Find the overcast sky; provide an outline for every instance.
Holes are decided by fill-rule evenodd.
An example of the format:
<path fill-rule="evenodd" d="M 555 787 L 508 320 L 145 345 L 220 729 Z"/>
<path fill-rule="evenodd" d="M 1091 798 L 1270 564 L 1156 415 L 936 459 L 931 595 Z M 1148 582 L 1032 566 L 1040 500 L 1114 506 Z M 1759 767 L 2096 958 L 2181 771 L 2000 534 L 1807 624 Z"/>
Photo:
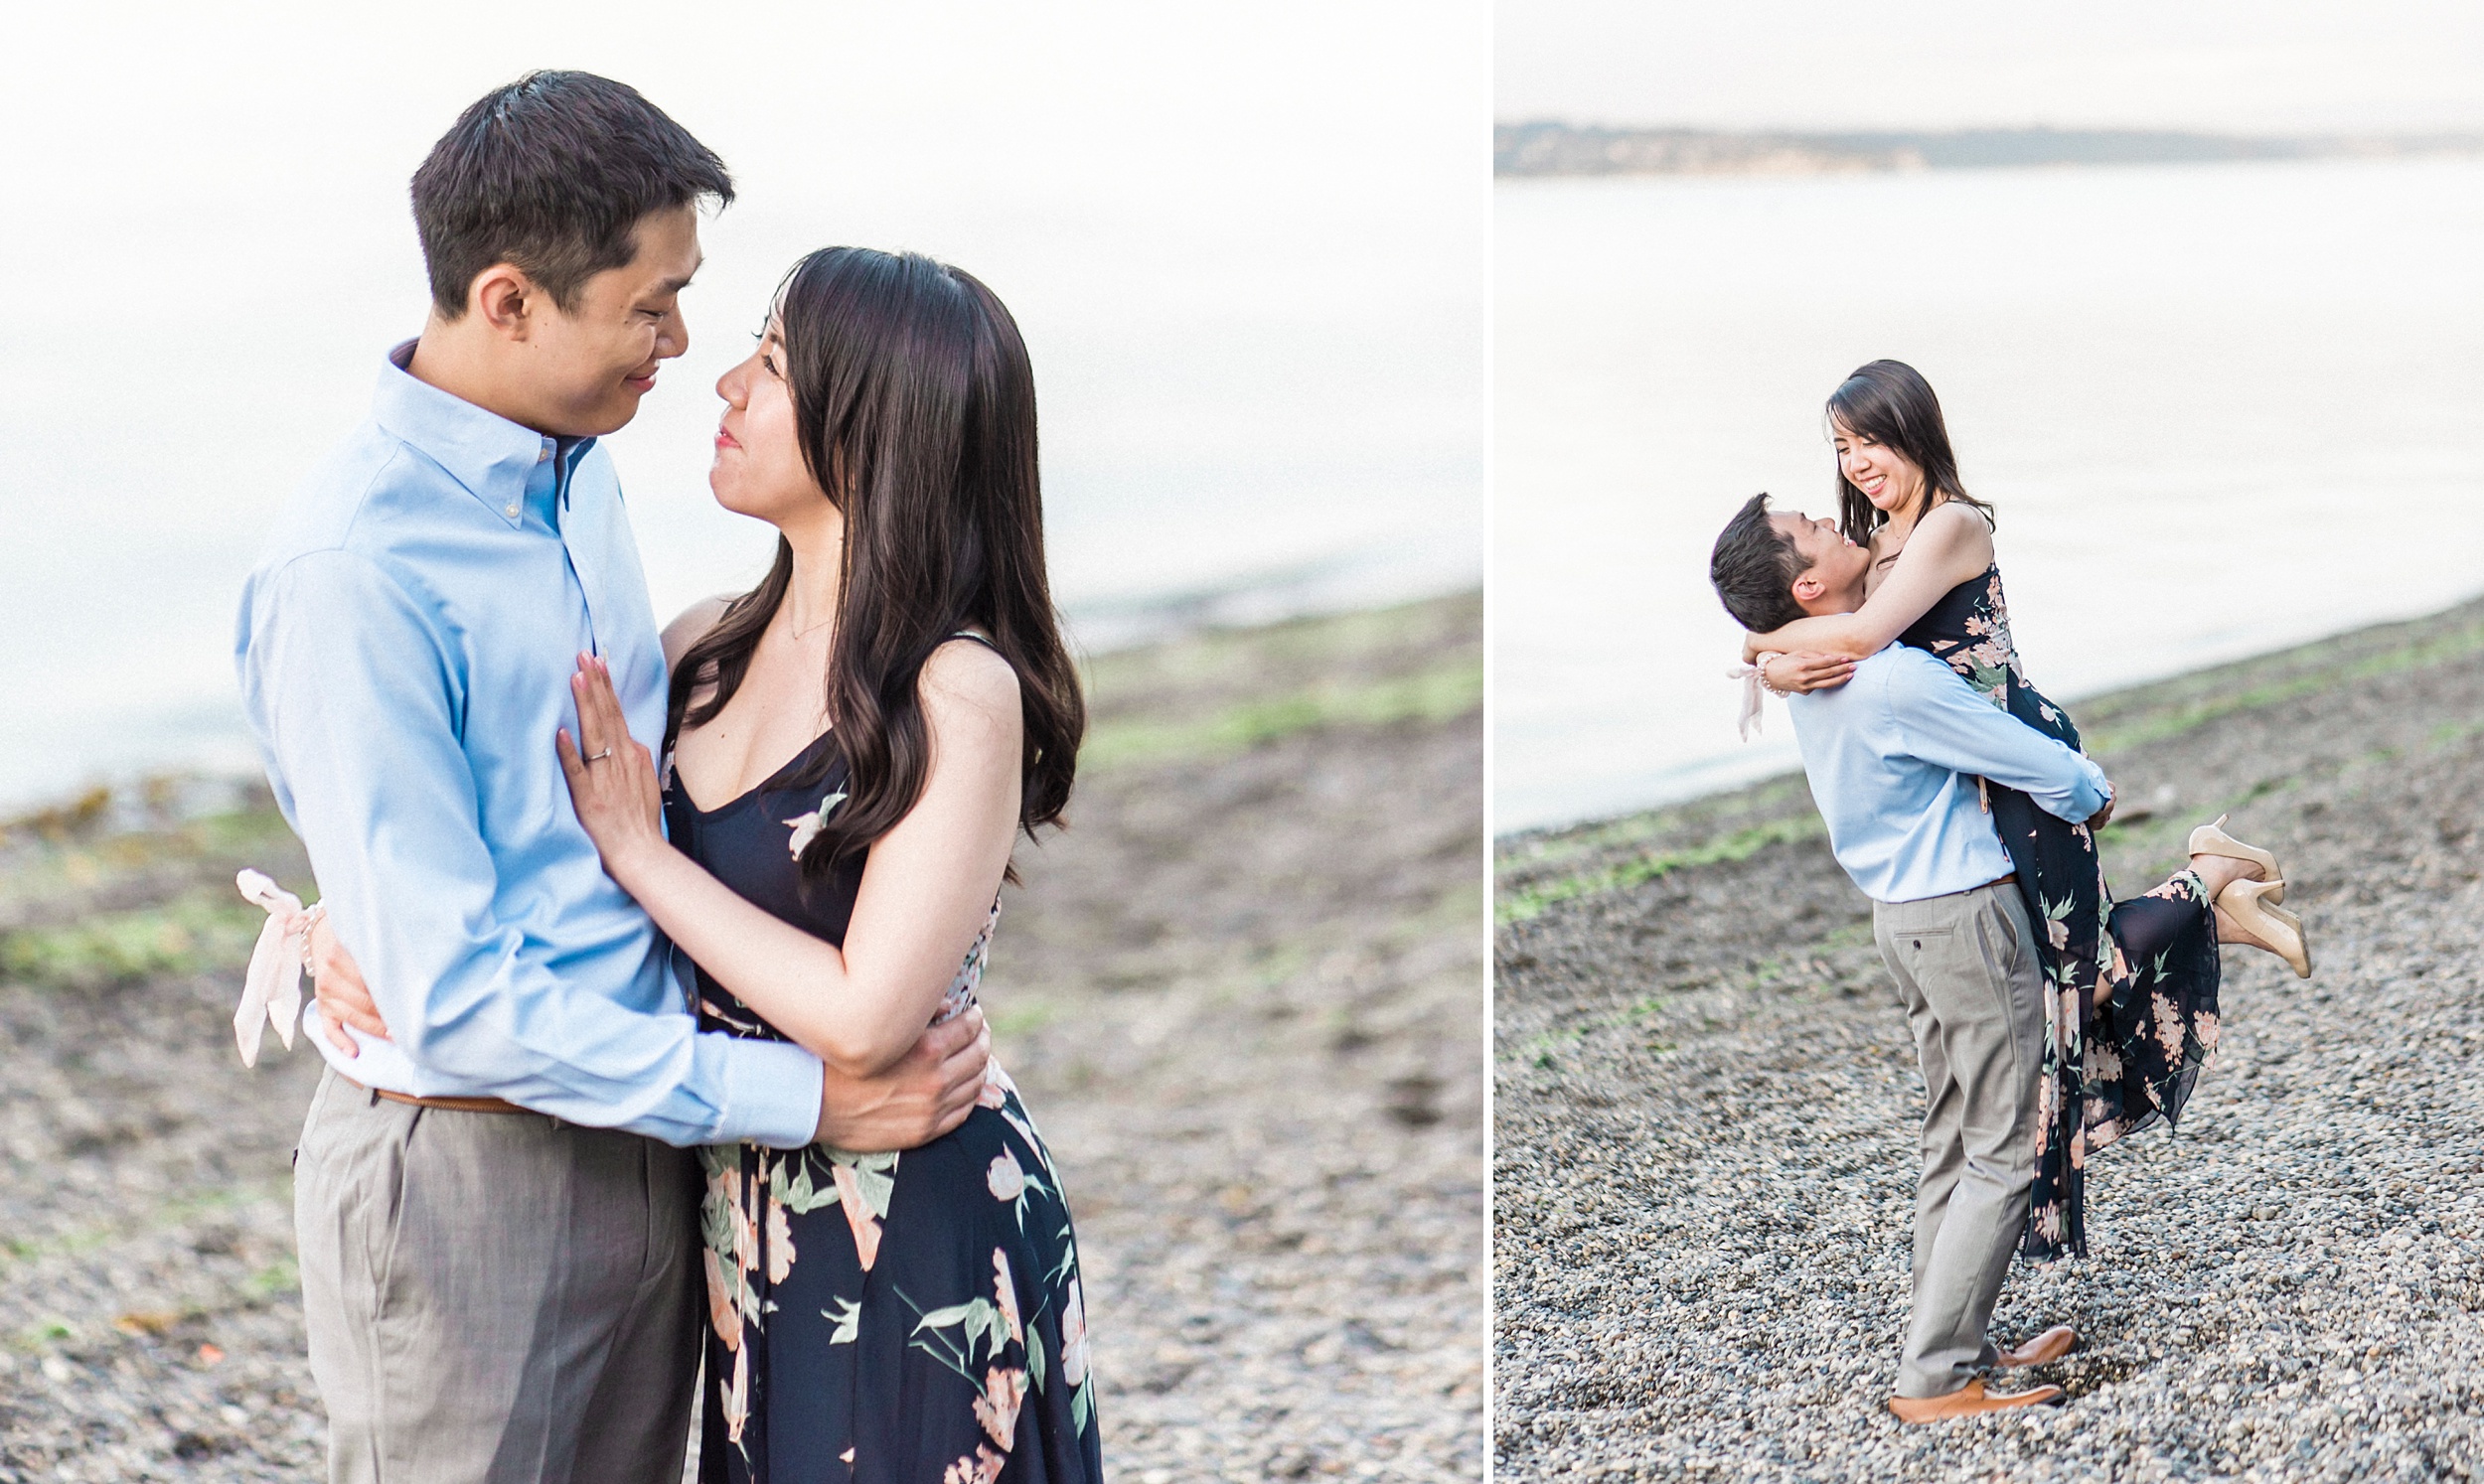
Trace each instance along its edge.
<path fill-rule="evenodd" d="M 779 275 L 802 252 L 834 241 L 916 248 L 967 266 L 996 288 L 1025 331 L 1040 383 L 1052 590 L 1075 609 L 1340 568 L 1384 595 L 1479 573 L 1489 207 L 1489 11 L 1485 0 L 1264 0 L 1248 8 L 1133 0 L 432 0 L 394 7 L 300 0 L 87 0 L 14 7 L 0 55 L 0 808 L 98 771 L 194 762 L 238 734 L 230 648 L 234 597 L 266 527 L 304 472 L 366 412 L 380 354 L 422 326 L 427 296 L 405 196 L 409 173 L 467 102 L 532 67 L 584 68 L 632 82 L 729 161 L 741 199 L 701 226 L 708 260 L 685 299 L 693 344 L 614 447 L 659 613 L 754 579 L 773 536 L 716 509 L 706 487 L 719 374 L 745 354 Z"/>
<path fill-rule="evenodd" d="M 1499 0 L 1495 65 L 1497 118 L 1753 128 L 1864 128 L 2019 125 L 2166 127 L 2247 132 L 2484 129 L 2484 2 L 2453 0 L 2091 0 L 2075 5 L 2033 5 L 2020 0 L 1911 0 L 1877 6 L 1850 0 L 1737 0 L 1730 4 L 1649 4 L 1644 0 Z"/>

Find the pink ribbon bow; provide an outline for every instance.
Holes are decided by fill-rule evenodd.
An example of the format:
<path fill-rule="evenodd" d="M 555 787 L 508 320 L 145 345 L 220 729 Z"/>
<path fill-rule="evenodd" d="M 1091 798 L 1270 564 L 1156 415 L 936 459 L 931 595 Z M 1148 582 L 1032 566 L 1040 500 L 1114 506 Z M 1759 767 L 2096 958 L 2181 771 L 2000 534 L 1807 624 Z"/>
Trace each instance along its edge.
<path fill-rule="evenodd" d="M 291 1049 L 303 999 L 301 985 L 308 930 L 325 909 L 317 906 L 306 909 L 300 899 L 257 870 L 245 868 L 236 874 L 236 885 L 241 895 L 270 914 L 254 946 L 233 1022 L 239 1054 L 245 1066 L 254 1066 L 264 1028 L 272 1025 L 285 1048 Z"/>
<path fill-rule="evenodd" d="M 1738 665 L 1727 671 L 1727 677 L 1742 680 L 1742 692 L 1737 724 L 1741 741 L 1748 742 L 1760 731 L 1763 713 L 1762 693 L 1765 686 L 1765 666 L 1780 655 L 1773 652 L 1761 654 L 1756 664 Z"/>

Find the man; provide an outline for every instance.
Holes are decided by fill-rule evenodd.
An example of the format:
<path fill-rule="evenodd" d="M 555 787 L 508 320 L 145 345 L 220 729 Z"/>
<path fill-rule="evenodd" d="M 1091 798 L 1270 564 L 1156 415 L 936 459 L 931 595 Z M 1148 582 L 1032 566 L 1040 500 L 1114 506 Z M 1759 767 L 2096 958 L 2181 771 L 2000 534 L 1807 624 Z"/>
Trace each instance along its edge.
<path fill-rule="evenodd" d="M 236 636 L 241 688 L 279 804 L 306 845 L 323 894 L 323 975 L 365 980 L 378 1012 L 356 1037 L 330 1008 L 320 1046 L 329 1063 L 297 1150 L 297 1226 L 311 1363 L 331 1419 L 330 1474 L 335 1481 L 678 1481 L 698 1361 L 699 1173 L 686 1146 L 737 1140 L 882 1151 L 920 1144 L 962 1121 L 981 1086 L 986 1044 L 979 1017 L 931 1031 L 896 1071 L 865 1083 L 838 1079 L 798 1046 L 698 1033 L 666 941 L 611 881 L 567 805 L 553 734 L 574 725 L 567 681 L 581 651 L 605 658 L 637 736 L 662 734 L 664 661 L 613 467 L 596 440 L 624 425 L 688 338 L 678 298 L 699 263 L 698 209 L 733 195 L 719 159 L 628 86 L 579 73 L 547 73 L 493 91 L 462 114 L 415 174 L 411 195 L 434 301 L 420 337 L 389 354 L 369 420 L 309 479 L 247 581 Z"/>
<path fill-rule="evenodd" d="M 2062 1399 L 2058 1386 L 1988 1395 L 1980 1370 L 2048 1363 L 2071 1350 L 2077 1336 L 2059 1325 L 2011 1350 L 1997 1350 L 1986 1336 L 1990 1315 L 2027 1219 L 2035 1162 L 2046 1008 L 2031 923 L 1975 781 L 1978 777 L 2021 790 L 2056 816 L 2100 825 L 2110 814 L 2111 789 L 2096 764 L 1993 707 L 1944 665 L 1924 652 L 1896 644 L 1856 664 L 1844 684 L 1788 698 L 1812 793 L 1839 863 L 1874 904 L 1875 939 L 1907 1010 L 1928 1095 L 1914 1238 L 1912 1310 L 1891 1410 L 1907 1421 L 1929 1421 Z M 1826 521 L 1769 512 L 1763 495 L 1747 503 L 1717 539 L 1710 575 L 1729 613 L 1753 632 L 1768 632 L 1800 617 L 1859 610 L 1872 557 Z"/>

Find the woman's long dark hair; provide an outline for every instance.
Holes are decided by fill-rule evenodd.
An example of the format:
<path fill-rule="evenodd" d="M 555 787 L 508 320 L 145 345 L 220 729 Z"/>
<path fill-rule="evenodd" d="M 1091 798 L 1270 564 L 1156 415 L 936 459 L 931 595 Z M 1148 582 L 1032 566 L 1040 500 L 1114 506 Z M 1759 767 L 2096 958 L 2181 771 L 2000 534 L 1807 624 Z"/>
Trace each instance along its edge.
<path fill-rule="evenodd" d="M 972 275 L 915 254 L 834 246 L 809 253 L 787 274 L 775 302 L 799 437 L 808 468 L 844 516 L 840 602 L 826 678 L 828 716 L 849 772 L 844 799 L 800 858 L 809 879 L 885 835 L 917 804 L 928 773 L 930 743 L 916 686 L 933 650 L 962 630 L 980 628 L 1016 672 L 1023 714 L 1021 829 L 1061 822 L 1086 717 L 1075 668 L 1058 629 L 1045 575 L 1032 371 L 1016 325 L 997 297 Z M 672 677 L 666 743 L 718 715 L 742 681 L 759 639 L 791 586 L 793 550 L 781 536 L 772 569 L 685 653 Z M 835 761 L 825 756 L 796 785 L 817 783 Z M 696 708 L 689 699 L 701 684 L 713 687 Z"/>
<path fill-rule="evenodd" d="M 1924 485 L 1911 516 L 1917 519 L 1947 499 L 1962 502 L 1991 517 L 1991 506 L 1968 495 L 1959 477 L 1940 404 L 1930 383 L 1910 366 L 1893 360 L 1878 360 L 1857 369 L 1829 396 L 1826 409 L 1832 425 L 1894 450 L 1923 471 Z M 1838 495 L 1841 525 L 1846 538 L 1864 544 L 1890 519 L 1845 477 L 1841 460 L 1838 471 Z"/>

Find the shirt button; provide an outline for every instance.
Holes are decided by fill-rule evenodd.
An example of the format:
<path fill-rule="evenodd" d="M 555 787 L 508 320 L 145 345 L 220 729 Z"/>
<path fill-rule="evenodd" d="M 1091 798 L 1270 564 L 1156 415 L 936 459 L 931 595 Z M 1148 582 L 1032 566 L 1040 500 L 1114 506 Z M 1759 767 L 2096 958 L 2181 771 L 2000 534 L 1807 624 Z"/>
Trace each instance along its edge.
<path fill-rule="evenodd" d="M 508 517 L 513 519 L 519 516 L 521 507 L 517 504 L 513 503 L 504 508 L 504 514 Z"/>
<path fill-rule="evenodd" d="M 538 450 L 539 454 L 538 463 L 546 462 L 551 456 L 551 448 L 547 445 Z"/>

